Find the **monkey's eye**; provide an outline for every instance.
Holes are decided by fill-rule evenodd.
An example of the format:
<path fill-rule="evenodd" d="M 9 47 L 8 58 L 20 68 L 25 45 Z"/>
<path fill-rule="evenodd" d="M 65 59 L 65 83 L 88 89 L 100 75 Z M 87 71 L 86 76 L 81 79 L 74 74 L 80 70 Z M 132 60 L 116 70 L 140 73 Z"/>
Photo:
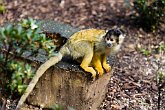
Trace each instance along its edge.
<path fill-rule="evenodd" d="M 107 37 L 106 39 L 107 41 L 111 39 Z"/>
<path fill-rule="evenodd" d="M 110 38 L 110 41 L 114 41 L 114 39 Z"/>

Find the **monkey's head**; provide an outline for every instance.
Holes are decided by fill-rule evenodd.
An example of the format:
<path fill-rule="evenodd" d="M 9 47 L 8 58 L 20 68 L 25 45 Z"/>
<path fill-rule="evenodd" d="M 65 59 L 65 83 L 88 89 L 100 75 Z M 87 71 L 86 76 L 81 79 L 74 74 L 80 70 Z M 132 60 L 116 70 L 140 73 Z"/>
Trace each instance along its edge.
<path fill-rule="evenodd" d="M 117 45 L 121 45 L 124 40 L 125 36 L 122 30 L 117 28 L 116 29 L 112 29 L 107 31 L 106 35 L 104 36 L 104 40 L 106 44 L 107 47 L 110 48 Z"/>

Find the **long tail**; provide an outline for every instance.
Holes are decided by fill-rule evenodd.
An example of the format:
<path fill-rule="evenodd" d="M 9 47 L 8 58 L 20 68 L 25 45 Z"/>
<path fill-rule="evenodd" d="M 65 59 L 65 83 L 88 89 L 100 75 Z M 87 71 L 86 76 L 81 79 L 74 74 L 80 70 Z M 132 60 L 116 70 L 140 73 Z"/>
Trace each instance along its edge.
<path fill-rule="evenodd" d="M 39 68 L 31 81 L 28 86 L 24 93 L 20 99 L 15 110 L 20 110 L 22 105 L 25 101 L 35 86 L 39 79 L 44 73 L 47 69 L 57 63 L 62 59 L 63 55 L 59 52 L 57 56 L 53 57 L 52 57 L 39 67 Z"/>

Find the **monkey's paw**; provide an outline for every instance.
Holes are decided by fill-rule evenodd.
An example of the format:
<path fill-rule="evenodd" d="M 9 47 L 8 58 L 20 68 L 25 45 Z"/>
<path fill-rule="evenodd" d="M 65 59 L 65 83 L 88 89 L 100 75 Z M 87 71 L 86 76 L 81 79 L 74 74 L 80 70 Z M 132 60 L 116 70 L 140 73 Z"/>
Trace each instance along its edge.
<path fill-rule="evenodd" d="M 94 73 L 92 73 L 92 78 L 94 82 L 96 78 L 96 72 Z"/>
<path fill-rule="evenodd" d="M 96 78 L 96 71 L 92 68 L 90 67 L 88 68 L 91 68 L 92 71 L 90 72 L 92 75 L 93 82 Z"/>
<path fill-rule="evenodd" d="M 103 66 L 104 68 L 107 73 L 111 71 L 111 66 L 108 64 L 104 64 Z"/>
<path fill-rule="evenodd" d="M 104 72 L 103 68 L 102 67 L 100 68 L 95 68 L 97 71 L 100 77 L 101 76 L 102 76 Z"/>

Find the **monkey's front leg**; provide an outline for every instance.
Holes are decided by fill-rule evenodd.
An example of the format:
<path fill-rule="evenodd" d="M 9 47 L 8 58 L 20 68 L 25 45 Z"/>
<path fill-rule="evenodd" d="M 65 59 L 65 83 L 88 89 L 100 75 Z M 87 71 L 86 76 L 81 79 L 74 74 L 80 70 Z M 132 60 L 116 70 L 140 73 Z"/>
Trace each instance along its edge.
<path fill-rule="evenodd" d="M 107 65 L 107 55 L 105 53 L 102 57 L 103 68 L 107 71 L 105 72 L 110 72 L 111 71 L 111 67 L 108 63 Z"/>
<path fill-rule="evenodd" d="M 102 69 L 101 59 L 101 55 L 99 54 L 94 54 L 92 61 L 92 63 L 97 71 L 100 77 L 101 76 L 102 76 L 104 72 L 103 67 Z"/>

